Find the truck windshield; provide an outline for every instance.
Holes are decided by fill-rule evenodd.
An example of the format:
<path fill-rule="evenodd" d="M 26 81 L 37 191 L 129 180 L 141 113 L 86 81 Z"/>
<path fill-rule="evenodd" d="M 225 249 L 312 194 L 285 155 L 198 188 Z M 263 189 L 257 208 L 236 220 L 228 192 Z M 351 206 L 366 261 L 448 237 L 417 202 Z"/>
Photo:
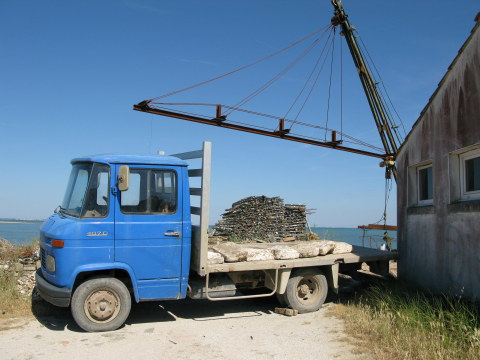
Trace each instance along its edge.
<path fill-rule="evenodd" d="M 66 214 L 76 217 L 104 217 L 108 215 L 109 192 L 109 168 L 107 165 L 95 163 L 78 163 L 73 165 L 63 202 L 61 206 L 61 211 Z"/>

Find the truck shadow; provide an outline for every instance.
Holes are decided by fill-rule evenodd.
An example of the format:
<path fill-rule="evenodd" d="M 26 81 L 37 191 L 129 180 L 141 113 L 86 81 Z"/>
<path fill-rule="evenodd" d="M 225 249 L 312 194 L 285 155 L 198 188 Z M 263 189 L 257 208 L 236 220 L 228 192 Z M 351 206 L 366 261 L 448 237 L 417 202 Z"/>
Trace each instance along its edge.
<path fill-rule="evenodd" d="M 127 324 L 156 322 L 159 321 L 173 321 L 178 318 L 189 319 L 196 321 L 211 321 L 234 318 L 255 317 L 274 313 L 275 306 L 279 306 L 275 297 L 264 298 L 222 301 L 196 300 L 187 299 L 174 301 L 152 302 L 147 302 L 133 305 L 131 314 L 127 320 Z M 170 318 L 159 319 L 156 313 L 163 314 L 168 314 Z"/>
<path fill-rule="evenodd" d="M 31 311 L 37 321 L 50 330 L 57 331 L 63 331 L 66 329 L 76 332 L 84 332 L 81 328 L 77 326 L 71 315 L 69 308 L 63 308 L 52 305 L 44 300 L 34 291 L 31 300 Z"/>
<path fill-rule="evenodd" d="M 72 316 L 69 308 L 64 308 L 53 306 L 35 294 L 32 295 L 31 310 L 37 321 L 50 330 L 55 331 L 63 331 L 68 330 L 74 332 L 86 332 L 78 326 Z M 168 321 L 175 321 L 175 317 L 171 316 L 158 302 L 150 303 L 132 304 L 132 309 L 129 317 L 126 322 L 126 324 L 159 322 Z"/>
<path fill-rule="evenodd" d="M 184 299 L 180 300 L 132 303 L 132 308 L 129 316 L 126 321 L 126 325 L 142 324 L 175 321 L 179 318 L 184 319 L 190 319 L 194 321 L 216 321 L 235 318 L 257 317 L 274 314 L 275 308 L 280 306 L 274 295 L 270 297 L 238 300 L 218 301 Z M 51 331 L 60 331 L 85 332 L 75 322 L 72 316 L 69 308 L 60 308 L 52 305 L 42 299 L 38 295 L 32 294 L 32 313 L 39 322 Z M 350 298 L 353 294 L 344 294 L 348 296 L 336 296 L 335 294 L 329 293 L 325 303 L 338 303 Z"/>
<path fill-rule="evenodd" d="M 193 300 L 189 299 L 166 301 L 133 303 L 130 314 L 126 321 L 127 325 L 174 321 L 178 318 L 187 319 L 191 319 L 195 321 L 212 321 L 233 318 L 239 318 L 261 316 L 274 313 L 275 307 L 279 306 L 275 297 L 223 301 L 217 302 L 206 300 Z M 69 308 L 62 308 L 54 306 L 45 301 L 33 293 L 31 310 L 37 321 L 50 330 L 55 331 L 63 331 L 68 330 L 74 332 L 85 332 L 75 322 L 72 316 Z"/>

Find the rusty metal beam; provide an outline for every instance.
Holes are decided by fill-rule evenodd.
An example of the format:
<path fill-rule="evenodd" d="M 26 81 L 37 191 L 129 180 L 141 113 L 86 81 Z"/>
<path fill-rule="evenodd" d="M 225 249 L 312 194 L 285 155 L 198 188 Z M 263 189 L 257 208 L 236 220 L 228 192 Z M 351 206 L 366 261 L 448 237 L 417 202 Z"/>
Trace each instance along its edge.
<path fill-rule="evenodd" d="M 225 128 L 272 137 L 287 140 L 318 146 L 339 150 L 382 159 L 386 159 L 389 155 L 385 154 L 380 154 L 338 145 L 331 142 L 323 142 L 297 136 L 289 135 L 287 131 L 269 131 L 246 126 L 239 125 L 227 122 L 226 118 L 223 116 L 219 118 L 207 119 L 191 115 L 176 112 L 153 108 L 148 105 L 148 102 L 145 101 L 133 106 L 133 110 L 160 115 L 162 116 L 180 119 Z M 222 111 L 217 108 L 217 115 Z"/>
<path fill-rule="evenodd" d="M 367 225 L 361 225 L 357 227 L 361 229 L 372 230 L 385 230 L 398 231 L 398 227 L 393 225 L 386 225 L 374 224 L 371 224 Z"/>

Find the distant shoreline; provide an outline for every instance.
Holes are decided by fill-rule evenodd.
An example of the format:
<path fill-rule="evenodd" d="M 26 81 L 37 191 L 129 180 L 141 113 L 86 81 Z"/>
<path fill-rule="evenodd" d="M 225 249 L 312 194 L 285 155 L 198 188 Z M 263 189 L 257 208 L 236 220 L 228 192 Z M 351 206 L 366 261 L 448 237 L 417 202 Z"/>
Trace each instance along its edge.
<path fill-rule="evenodd" d="M 18 223 L 25 224 L 35 224 L 35 222 L 23 221 L 4 221 L 0 220 L 0 223 L 9 224 L 20 224 Z"/>

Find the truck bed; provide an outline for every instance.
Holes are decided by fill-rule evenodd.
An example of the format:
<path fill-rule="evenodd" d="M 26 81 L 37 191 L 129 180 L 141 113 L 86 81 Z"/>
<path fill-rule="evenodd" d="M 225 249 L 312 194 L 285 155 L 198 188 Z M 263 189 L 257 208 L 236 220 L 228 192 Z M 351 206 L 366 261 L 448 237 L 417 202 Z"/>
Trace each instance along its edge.
<path fill-rule="evenodd" d="M 299 267 L 307 267 L 368 262 L 385 261 L 397 259 L 398 254 L 384 251 L 357 246 L 353 246 L 352 252 L 348 253 L 332 254 L 306 258 L 302 258 L 287 260 L 247 261 L 235 262 L 228 262 L 220 264 L 210 264 L 208 261 L 209 242 L 208 244 L 208 232 L 210 201 L 211 142 L 204 142 L 201 150 L 172 155 L 184 160 L 188 160 L 201 159 L 202 164 L 200 168 L 189 168 L 188 172 L 190 178 L 201 178 L 201 186 L 198 188 L 190 187 L 190 195 L 199 197 L 200 206 L 191 206 L 191 214 L 199 217 L 195 225 L 192 218 L 192 252 L 191 269 L 199 275 L 203 277 L 210 273 L 216 273 L 240 271 L 257 270 L 291 269 Z M 268 247 L 275 244 L 270 243 L 263 244 L 255 244 L 255 247 Z"/>
<path fill-rule="evenodd" d="M 237 262 L 218 264 L 208 264 L 207 269 L 207 273 L 226 272 L 239 271 L 262 270 L 288 268 L 307 267 L 330 265 L 337 263 L 346 263 L 344 264 L 355 263 L 370 262 L 390 260 L 397 260 L 398 254 L 396 253 L 357 246 L 353 246 L 353 252 L 341 254 L 331 254 L 307 258 L 302 258 L 287 260 L 250 261 Z"/>

